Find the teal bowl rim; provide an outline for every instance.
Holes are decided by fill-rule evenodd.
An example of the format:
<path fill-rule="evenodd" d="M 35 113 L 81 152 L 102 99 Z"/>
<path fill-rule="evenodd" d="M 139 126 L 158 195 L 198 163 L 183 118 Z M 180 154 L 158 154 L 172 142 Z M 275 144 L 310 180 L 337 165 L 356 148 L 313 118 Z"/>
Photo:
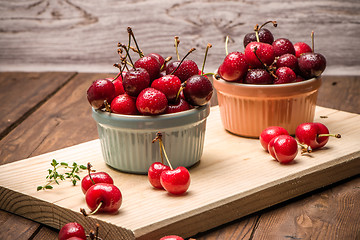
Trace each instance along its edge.
<path fill-rule="evenodd" d="M 176 113 L 164 114 L 154 116 L 132 115 L 127 115 L 111 113 L 96 109 L 92 108 L 92 115 L 94 119 L 97 123 L 117 128 L 136 129 L 160 129 L 183 126 L 183 125 L 192 124 L 203 120 L 207 118 L 210 113 L 210 107 L 208 103 L 206 105 L 194 108 L 189 110 Z"/>

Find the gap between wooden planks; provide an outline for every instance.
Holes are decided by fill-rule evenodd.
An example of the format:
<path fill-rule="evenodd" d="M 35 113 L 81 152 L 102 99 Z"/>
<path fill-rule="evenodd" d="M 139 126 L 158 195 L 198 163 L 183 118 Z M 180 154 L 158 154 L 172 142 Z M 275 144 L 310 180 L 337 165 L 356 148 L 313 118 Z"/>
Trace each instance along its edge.
<path fill-rule="evenodd" d="M 228 222 L 313 190 L 360 173 L 360 159 L 359 138 L 360 130 L 357 126 L 360 119 L 359 115 L 321 107 L 316 108 L 316 121 L 322 122 L 328 126 L 331 132 L 342 133 L 342 139 L 330 139 L 325 148 L 304 156 L 298 155 L 295 162 L 289 165 L 280 165 L 275 161 L 262 149 L 258 140 L 235 136 L 225 131 L 222 126 L 218 106 L 212 108 L 208 119 L 204 151 L 200 164 L 190 169 L 192 181 L 188 193 L 182 196 L 171 196 L 164 191 L 152 189 L 147 180 L 147 176 L 122 173 L 107 166 L 103 161 L 99 141 L 95 140 L 13 163 L 0 166 L 0 208 L 58 229 L 67 222 L 78 221 L 88 230 L 93 229 L 96 223 L 100 223 L 100 235 L 109 239 L 156 239 L 168 234 L 175 234 L 188 237 Z M 121 189 L 123 196 L 123 204 L 117 215 L 99 214 L 89 217 L 83 217 L 78 210 L 87 206 L 79 185 L 73 187 L 70 182 L 63 182 L 52 190 L 36 192 L 36 187 L 44 183 L 52 158 L 70 163 L 85 164 L 90 161 L 97 171 L 107 171 L 114 179 L 116 185 Z M 83 171 L 81 177 L 87 174 Z"/>

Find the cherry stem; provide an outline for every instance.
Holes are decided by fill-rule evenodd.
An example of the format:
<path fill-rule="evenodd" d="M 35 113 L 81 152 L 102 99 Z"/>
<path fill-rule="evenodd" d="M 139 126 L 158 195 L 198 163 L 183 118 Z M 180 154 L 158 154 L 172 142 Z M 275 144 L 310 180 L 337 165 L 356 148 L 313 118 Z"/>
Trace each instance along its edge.
<path fill-rule="evenodd" d="M 268 21 L 266 22 L 260 26 L 258 30 L 260 31 L 262 27 L 263 27 L 269 23 L 272 23 L 274 27 L 277 27 L 277 21 Z"/>
<path fill-rule="evenodd" d="M 312 150 L 311 146 L 309 146 L 305 144 L 303 144 L 297 141 L 297 144 L 301 147 L 301 151 L 303 151 L 300 153 L 311 153 L 312 151 Z"/>
<path fill-rule="evenodd" d="M 186 86 L 186 81 L 182 83 L 180 89 L 179 87 L 179 91 L 177 93 L 176 97 L 175 102 L 177 102 L 180 96 L 181 91 L 183 91 L 183 90 Z"/>
<path fill-rule="evenodd" d="M 182 63 L 186 58 L 189 54 L 196 50 L 197 49 L 193 48 L 189 50 L 189 51 L 183 58 L 180 62 L 176 69 L 171 73 L 169 74 L 172 75 L 175 73 Z"/>
<path fill-rule="evenodd" d="M 164 154 L 165 158 L 166 159 L 169 166 L 172 171 L 173 169 L 173 168 L 170 162 L 166 153 L 164 145 L 162 139 L 162 133 L 160 132 L 158 132 L 156 138 L 151 142 L 155 142 L 157 139 L 159 142 L 160 148 L 161 148 Z"/>
<path fill-rule="evenodd" d="M 161 163 L 164 164 L 163 154 L 160 140 L 162 136 L 163 135 L 159 132 L 158 132 L 156 137 L 154 137 L 156 138 L 152 140 L 152 144 L 153 143 L 158 140 L 159 140 L 159 149 L 161 157 Z"/>
<path fill-rule="evenodd" d="M 94 214 L 98 211 L 99 211 L 99 210 L 103 204 L 103 201 L 101 201 L 94 211 L 93 211 L 89 213 L 88 214 L 84 208 L 80 208 L 80 212 L 85 216 L 93 215 Z"/>
<path fill-rule="evenodd" d="M 318 137 L 330 137 L 341 138 L 341 135 L 339 134 L 319 134 Z"/>
<path fill-rule="evenodd" d="M 259 26 L 257 23 L 254 28 L 255 33 L 257 42 L 260 42 L 259 38 L 259 34 L 258 33 L 260 29 L 259 30 Z"/>
<path fill-rule="evenodd" d="M 312 31 L 311 34 L 312 48 L 312 52 L 314 52 L 314 31 Z"/>
<path fill-rule="evenodd" d="M 87 165 L 88 174 L 90 179 L 94 186 L 95 184 L 95 183 L 93 179 L 92 180 L 91 171 L 92 171 L 91 168 L 92 166 L 90 162 L 88 162 Z"/>
<path fill-rule="evenodd" d="M 177 58 L 180 62 L 180 56 L 179 55 L 178 48 L 180 41 L 178 36 L 176 36 L 174 37 L 175 43 L 175 45 L 174 43 L 176 51 Z"/>
<path fill-rule="evenodd" d="M 139 54 L 140 58 L 144 56 L 144 55 L 140 49 L 138 45 L 134 34 L 131 27 L 128 27 L 127 30 L 129 34 L 133 39 L 134 41 Z"/>
<path fill-rule="evenodd" d="M 129 64 L 135 69 L 135 67 L 130 55 L 128 50 L 126 46 L 120 43 L 119 42 L 118 46 L 122 47 L 124 50 L 125 48 L 126 54 L 125 58 L 128 57 L 130 62 Z"/>
<path fill-rule="evenodd" d="M 204 58 L 201 72 L 201 75 L 204 75 L 204 69 L 206 60 L 208 53 L 209 48 L 210 48 L 213 46 L 209 43 L 208 42 L 206 49 Z"/>
<path fill-rule="evenodd" d="M 99 239 L 99 227 L 100 227 L 98 223 L 96 225 L 95 238 L 95 239 Z"/>
<path fill-rule="evenodd" d="M 108 100 L 104 100 L 105 110 L 106 111 L 110 113 L 111 113 L 111 109 L 110 104 L 106 101 Z"/>
<path fill-rule="evenodd" d="M 228 46 L 229 36 L 226 36 L 225 43 L 225 50 L 227 56 L 228 54 Z"/>
<path fill-rule="evenodd" d="M 161 66 L 160 71 L 164 71 L 163 70 L 166 65 L 166 63 L 168 63 L 172 58 L 172 56 L 170 56 L 166 58 L 165 57 L 163 65 Z"/>
<path fill-rule="evenodd" d="M 275 79 L 279 79 L 278 78 L 268 66 L 264 63 L 262 61 L 259 57 L 256 52 L 257 50 L 257 46 L 255 46 L 253 51 L 255 55 L 260 62 L 265 68 L 268 73 L 269 71 L 269 75 L 270 73 Z"/>

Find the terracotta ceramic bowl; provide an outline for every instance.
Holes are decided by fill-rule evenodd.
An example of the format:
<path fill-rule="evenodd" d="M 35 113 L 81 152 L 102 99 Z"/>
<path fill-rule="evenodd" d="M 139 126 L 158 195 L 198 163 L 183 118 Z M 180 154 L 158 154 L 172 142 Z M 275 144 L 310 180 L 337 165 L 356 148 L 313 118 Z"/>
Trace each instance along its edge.
<path fill-rule="evenodd" d="M 305 122 L 311 122 L 314 118 L 318 90 L 321 85 L 321 78 L 315 78 L 300 82 L 285 84 L 259 85 L 228 82 L 224 80 L 213 77 L 213 85 L 217 92 L 217 96 L 223 125 L 225 129 L 234 134 L 249 137 L 257 138 L 266 127 L 273 126 L 281 126 L 288 130 L 289 134 L 295 134 L 295 130 L 298 125 Z"/>
<path fill-rule="evenodd" d="M 200 159 L 202 155 L 205 135 L 206 120 L 210 112 L 210 107 L 208 105 L 181 112 L 156 116 L 142 116 L 115 114 L 93 109 L 92 117 L 96 120 L 104 161 L 110 166 L 121 171 L 133 173 L 146 174 L 151 164 L 156 161 L 161 161 L 161 157 L 159 149 L 159 142 L 151 143 L 156 136 L 157 132 L 161 131 L 164 145 L 171 164 L 175 168 L 179 166 L 189 167 L 197 163 Z"/>

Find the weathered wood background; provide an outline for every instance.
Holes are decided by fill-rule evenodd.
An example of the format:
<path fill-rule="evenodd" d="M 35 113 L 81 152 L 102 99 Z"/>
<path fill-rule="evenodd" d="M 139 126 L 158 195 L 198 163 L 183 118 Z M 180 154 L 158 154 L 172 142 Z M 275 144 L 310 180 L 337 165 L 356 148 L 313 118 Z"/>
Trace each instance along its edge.
<path fill-rule="evenodd" d="M 176 56 L 172 41 L 175 35 L 180 37 L 180 53 L 182 57 L 192 46 L 198 49 L 189 57 L 201 64 L 207 42 L 212 44 L 206 67 L 208 72 L 216 69 L 225 55 L 224 40 L 226 35 L 230 36 L 229 50 L 243 51 L 242 41 L 244 35 L 252 30 L 255 24 L 261 24 L 268 20 L 277 20 L 279 25 L 276 29 L 269 26 L 276 38 L 285 37 L 294 42 L 305 41 L 310 44 L 310 32 L 315 30 L 315 49 L 327 57 L 328 67 L 324 74 L 333 75 L 360 75 L 360 46 L 359 42 L 360 32 L 360 0 L 354 0 L 277 0 L 271 1 L 259 0 L 255 1 L 205 0 L 184 1 L 152 0 L 125 0 L 121 1 L 111 0 L 95 1 L 73 0 L 24 0 L 20 1 L 2 0 L 0 4 L 0 71 L 55 71 L 107 72 L 118 71 L 112 65 L 119 60 L 116 51 L 118 41 L 127 42 L 126 27 L 131 26 L 144 53 L 157 52 L 165 56 Z"/>

